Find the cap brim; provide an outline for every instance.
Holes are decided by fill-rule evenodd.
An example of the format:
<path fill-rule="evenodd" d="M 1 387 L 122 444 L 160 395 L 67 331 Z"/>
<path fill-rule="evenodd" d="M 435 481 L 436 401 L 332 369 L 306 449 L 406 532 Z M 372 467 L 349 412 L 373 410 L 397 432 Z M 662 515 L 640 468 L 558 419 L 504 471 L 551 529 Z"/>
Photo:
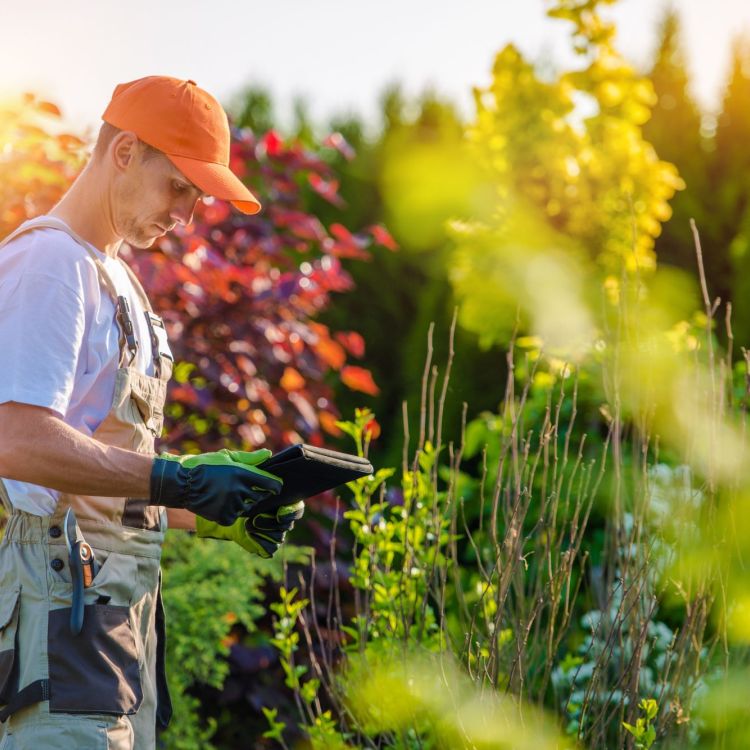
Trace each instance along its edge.
<path fill-rule="evenodd" d="M 257 214 L 260 210 L 262 205 L 234 173 L 227 167 L 221 164 L 166 154 L 169 159 L 184 175 L 188 179 L 203 192 L 216 198 L 229 201 L 240 211 L 246 214 Z"/>

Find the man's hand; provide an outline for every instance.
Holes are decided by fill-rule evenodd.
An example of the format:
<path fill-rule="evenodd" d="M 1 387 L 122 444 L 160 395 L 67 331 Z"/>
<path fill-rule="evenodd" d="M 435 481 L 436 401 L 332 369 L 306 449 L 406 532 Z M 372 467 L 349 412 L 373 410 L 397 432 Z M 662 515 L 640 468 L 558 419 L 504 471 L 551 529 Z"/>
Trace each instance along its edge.
<path fill-rule="evenodd" d="M 151 474 L 150 499 L 151 504 L 186 509 L 225 527 L 231 526 L 241 516 L 250 516 L 258 504 L 279 493 L 282 487 L 282 480 L 274 475 L 257 468 L 257 464 L 267 459 L 272 453 L 266 449 L 250 452 L 223 450 L 213 453 L 179 456 L 164 453 L 154 460 Z"/>
<path fill-rule="evenodd" d="M 196 529 L 198 537 L 233 541 L 249 552 L 264 558 L 271 558 L 284 541 L 286 533 L 292 529 L 295 521 L 299 520 L 304 512 L 304 503 L 299 501 L 294 504 L 256 513 L 247 518 L 240 518 L 230 526 L 222 526 L 200 516 L 196 516 Z"/>

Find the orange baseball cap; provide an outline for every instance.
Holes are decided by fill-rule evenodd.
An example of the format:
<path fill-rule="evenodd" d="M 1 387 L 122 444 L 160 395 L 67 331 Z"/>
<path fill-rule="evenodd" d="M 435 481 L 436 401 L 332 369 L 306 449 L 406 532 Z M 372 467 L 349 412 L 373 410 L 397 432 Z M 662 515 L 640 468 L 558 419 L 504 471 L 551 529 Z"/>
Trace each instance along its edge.
<path fill-rule="evenodd" d="M 170 160 L 190 181 L 204 192 L 217 198 L 229 201 L 244 214 L 256 214 L 262 206 L 239 178 L 229 169 L 230 133 L 227 116 L 218 101 L 193 81 L 161 76 L 150 76 L 116 86 L 102 119 L 118 129 L 134 132 L 144 142 L 165 154 Z"/>

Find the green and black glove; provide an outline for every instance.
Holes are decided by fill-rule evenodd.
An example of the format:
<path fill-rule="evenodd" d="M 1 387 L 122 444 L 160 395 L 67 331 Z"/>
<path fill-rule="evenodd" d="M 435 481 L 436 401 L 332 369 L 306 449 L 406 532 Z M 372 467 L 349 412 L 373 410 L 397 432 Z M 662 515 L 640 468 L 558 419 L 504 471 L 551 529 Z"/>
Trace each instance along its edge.
<path fill-rule="evenodd" d="M 265 558 L 271 558 L 284 541 L 286 533 L 292 529 L 295 522 L 304 515 L 304 503 L 299 501 L 296 503 L 267 510 L 260 510 L 246 518 L 240 518 L 230 526 L 222 526 L 199 515 L 196 518 L 196 529 L 198 537 L 233 541 L 249 552 Z"/>
<path fill-rule="evenodd" d="M 256 467 L 270 456 L 272 451 L 264 449 L 251 452 L 223 450 L 219 452 L 179 456 L 165 453 L 154 459 L 150 484 L 151 491 L 150 504 L 186 509 L 213 522 L 229 528 L 240 516 L 250 516 L 254 509 L 259 510 L 266 500 L 279 493 L 283 485 L 282 480 L 270 473 Z"/>

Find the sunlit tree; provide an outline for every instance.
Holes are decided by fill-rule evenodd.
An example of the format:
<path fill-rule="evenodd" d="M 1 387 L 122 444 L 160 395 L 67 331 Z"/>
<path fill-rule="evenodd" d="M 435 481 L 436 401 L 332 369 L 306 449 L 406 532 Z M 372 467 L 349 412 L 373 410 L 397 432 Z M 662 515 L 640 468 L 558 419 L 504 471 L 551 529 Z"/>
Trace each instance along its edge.
<path fill-rule="evenodd" d="M 477 113 L 469 133 L 495 192 L 494 201 L 481 219 L 454 225 L 458 246 L 453 259 L 453 279 L 461 304 L 461 321 L 489 342 L 505 339 L 515 323 L 515 300 L 527 309 L 540 293 L 552 323 L 573 312 L 557 307 L 574 293 L 557 297 L 549 292 L 565 287 L 559 265 L 571 262 L 583 273 L 593 260 L 597 269 L 616 281 L 623 268 L 629 273 L 649 272 L 655 268 L 654 241 L 671 212 L 669 201 L 683 184 L 674 166 L 660 160 L 652 145 L 643 137 L 642 129 L 656 100 L 652 84 L 625 62 L 613 46 L 614 26 L 604 21 L 597 8 L 603 3 L 562 0 L 554 4 L 548 15 L 572 23 L 574 45 L 582 65 L 546 81 L 512 44 L 496 56 L 491 85 L 475 90 Z M 580 318 L 573 323 L 583 338 L 589 335 L 587 323 Z M 556 260 L 545 267 L 544 259 L 548 250 L 556 251 Z"/>

